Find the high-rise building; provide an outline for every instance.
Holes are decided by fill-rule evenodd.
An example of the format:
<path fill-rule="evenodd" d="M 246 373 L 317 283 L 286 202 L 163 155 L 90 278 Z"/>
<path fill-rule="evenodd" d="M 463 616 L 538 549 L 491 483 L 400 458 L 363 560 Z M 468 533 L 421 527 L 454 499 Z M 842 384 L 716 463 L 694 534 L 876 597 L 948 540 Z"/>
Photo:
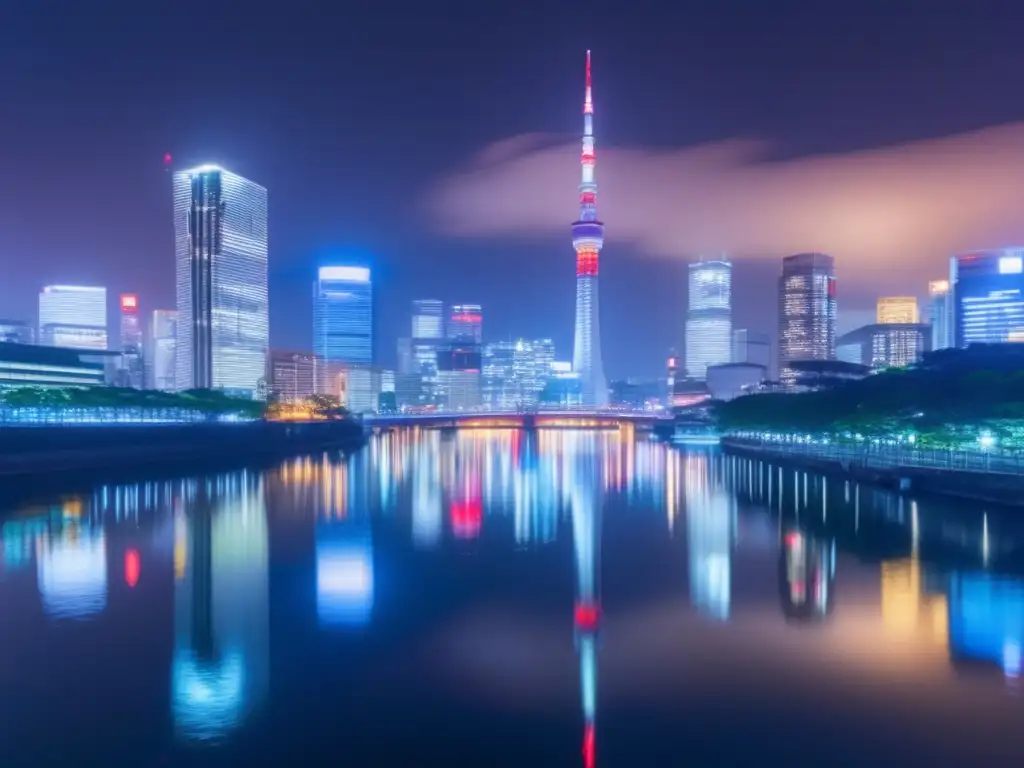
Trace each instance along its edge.
<path fill-rule="evenodd" d="M 0 319 L 0 343 L 8 343 L 33 344 L 35 340 L 34 330 L 31 324 L 25 321 L 9 319 Z"/>
<path fill-rule="evenodd" d="M 143 332 L 139 314 L 138 297 L 133 294 L 123 294 L 120 298 L 120 341 L 122 354 L 121 367 L 121 382 L 123 386 L 138 389 L 144 388 Z"/>
<path fill-rule="evenodd" d="M 482 357 L 480 345 L 469 342 L 454 341 L 438 350 L 437 374 L 438 378 L 438 407 L 447 411 L 469 410 L 479 407 L 482 403 L 481 380 Z"/>
<path fill-rule="evenodd" d="M 689 305 L 686 324 L 686 375 L 695 379 L 705 379 L 707 366 L 731 362 L 731 264 L 725 260 L 703 261 L 689 265 Z"/>
<path fill-rule="evenodd" d="M 431 405 L 436 403 L 438 374 L 437 369 L 437 355 L 445 335 L 444 304 L 439 300 L 431 299 L 413 300 L 412 311 L 411 336 L 413 372 L 419 375 L 420 379 L 421 394 L 419 400 L 419 405 Z"/>
<path fill-rule="evenodd" d="M 477 304 L 457 304 L 451 306 L 447 327 L 447 339 L 455 341 L 468 341 L 478 344 L 482 343 L 482 307 Z"/>
<path fill-rule="evenodd" d="M 215 388 L 242 395 L 255 396 L 265 375 L 269 340 L 267 190 L 254 182 L 211 164 L 173 173 L 177 298 L 176 380 L 178 389 Z"/>
<path fill-rule="evenodd" d="M 602 363 L 599 320 L 598 261 L 604 238 L 604 224 L 597 219 L 597 186 L 595 178 L 595 165 L 590 50 L 586 57 L 586 79 L 584 107 L 584 134 L 582 140 L 581 167 L 581 183 L 579 187 L 580 218 L 572 224 L 573 244 L 576 254 L 577 289 L 573 361 L 574 372 L 580 377 L 583 405 L 600 407 L 608 404 L 608 391 Z"/>
<path fill-rule="evenodd" d="M 277 350 L 271 350 L 268 356 L 268 367 L 266 378 L 268 390 L 282 402 L 294 402 L 306 399 L 317 394 L 326 394 L 326 366 L 323 358 L 315 354 Z"/>
<path fill-rule="evenodd" d="M 876 324 L 915 324 L 920 322 L 917 297 L 884 297 L 877 300 L 876 319 Z"/>
<path fill-rule="evenodd" d="M 999 250 L 978 252 L 956 256 L 951 261 L 951 280 L 953 288 L 955 310 L 953 316 L 956 347 L 962 347 L 975 343 L 1024 342 L 1024 249 L 1009 248 Z"/>
<path fill-rule="evenodd" d="M 819 253 L 803 253 L 784 258 L 782 274 L 779 280 L 779 348 L 778 360 L 780 381 L 793 382 L 795 374 L 788 364 L 799 360 L 822 360 L 833 359 L 835 354 L 836 294 L 833 257 Z"/>
<path fill-rule="evenodd" d="M 547 383 L 553 375 L 553 367 L 555 360 L 555 345 L 552 339 L 547 338 L 543 339 L 537 339 L 532 342 L 534 365 L 535 388 L 536 396 L 532 402 L 536 402 Z"/>
<path fill-rule="evenodd" d="M 931 349 L 936 350 L 954 347 L 952 293 L 949 280 L 934 280 L 929 282 L 929 321 L 931 325 Z"/>
<path fill-rule="evenodd" d="M 150 386 L 154 389 L 172 392 L 176 387 L 175 365 L 176 361 L 175 347 L 176 343 L 177 310 L 158 309 L 153 311 L 150 328 L 150 341 L 149 352 L 146 358 L 149 364 L 150 376 Z"/>
<path fill-rule="evenodd" d="M 370 365 L 373 357 L 373 310 L 371 272 L 368 268 L 356 266 L 326 266 L 319 269 L 318 278 L 314 286 L 314 352 L 330 363 L 345 363 L 359 365 Z"/>
<path fill-rule="evenodd" d="M 497 410 L 512 410 L 520 405 L 520 391 L 515 375 L 515 343 L 510 341 L 490 342 L 483 347 L 482 362 L 482 398 L 485 407 Z"/>
<path fill-rule="evenodd" d="M 39 296 L 39 339 L 43 345 L 83 349 L 104 350 L 108 349 L 107 326 L 107 306 L 106 287 L 52 285 L 45 286 Z"/>
<path fill-rule="evenodd" d="M 731 363 L 745 363 L 763 366 L 766 372 L 770 372 L 771 366 L 771 340 L 768 334 L 748 329 L 738 329 L 733 332 L 732 358 Z"/>
<path fill-rule="evenodd" d="M 843 361 L 867 366 L 875 370 L 908 366 L 920 360 L 923 353 L 928 347 L 930 328 L 925 324 L 898 323 L 865 325 L 844 335 L 837 340 L 837 358 Z"/>

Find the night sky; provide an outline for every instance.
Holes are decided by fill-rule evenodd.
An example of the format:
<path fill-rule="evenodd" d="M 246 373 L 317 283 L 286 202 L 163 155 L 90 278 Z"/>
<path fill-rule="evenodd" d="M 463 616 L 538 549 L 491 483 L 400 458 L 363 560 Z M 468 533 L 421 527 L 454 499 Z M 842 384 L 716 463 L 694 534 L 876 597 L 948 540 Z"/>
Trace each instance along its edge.
<path fill-rule="evenodd" d="M 105 284 L 111 294 L 138 292 L 145 311 L 175 305 L 170 182 L 161 158 L 171 151 L 176 168 L 214 161 L 269 188 L 271 345 L 308 350 L 311 336 L 311 285 L 317 264 L 354 258 L 373 267 L 378 301 L 376 351 L 379 363 L 394 365 L 396 337 L 407 333 L 412 298 L 482 303 L 485 339 L 551 335 L 563 359 L 571 357 L 575 270 L 569 226 L 575 215 L 584 51 L 593 49 L 599 209 L 607 227 L 601 277 L 603 347 L 608 377 L 661 374 L 667 348 L 682 345 L 687 260 L 726 247 L 734 257 L 734 327 L 775 328 L 777 258 L 796 250 L 823 249 L 837 257 L 841 330 L 869 319 L 877 295 L 924 291 L 926 279 L 943 276 L 951 252 L 1024 242 L 1024 125 L 1024 5 L 970 3 L 929 2 L 429 3 L 338 3 L 330 10 L 305 10 L 302 4 L 91 3 L 33 0 L 0 11 L 0 316 L 35 319 L 38 288 L 47 283 Z M 491 144 L 526 134 L 536 136 L 491 148 Z"/>

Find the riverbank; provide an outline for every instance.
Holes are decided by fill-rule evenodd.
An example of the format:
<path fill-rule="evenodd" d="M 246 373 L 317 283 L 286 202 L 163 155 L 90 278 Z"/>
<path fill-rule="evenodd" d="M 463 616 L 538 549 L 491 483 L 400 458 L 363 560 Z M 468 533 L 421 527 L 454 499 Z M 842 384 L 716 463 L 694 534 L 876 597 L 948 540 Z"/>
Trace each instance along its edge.
<path fill-rule="evenodd" d="M 338 448 L 354 449 L 364 442 L 362 423 L 352 420 L 342 419 L 311 422 L 279 422 L 257 421 L 233 423 L 197 423 L 191 424 L 4 427 L 0 430 L 0 480 L 59 478 L 63 475 L 158 468 L 163 465 L 201 469 L 230 467 L 256 461 L 283 458 L 293 454 Z"/>
<path fill-rule="evenodd" d="M 898 492 L 944 496 L 970 501 L 1024 508 L 1024 475 L 1007 472 L 989 471 L 967 462 L 962 466 L 900 463 L 896 457 L 886 460 L 874 454 L 851 452 L 842 454 L 820 451 L 806 445 L 773 443 L 726 437 L 720 442 L 724 453 L 767 461 L 783 466 L 811 471 L 826 475 L 840 477 Z"/>

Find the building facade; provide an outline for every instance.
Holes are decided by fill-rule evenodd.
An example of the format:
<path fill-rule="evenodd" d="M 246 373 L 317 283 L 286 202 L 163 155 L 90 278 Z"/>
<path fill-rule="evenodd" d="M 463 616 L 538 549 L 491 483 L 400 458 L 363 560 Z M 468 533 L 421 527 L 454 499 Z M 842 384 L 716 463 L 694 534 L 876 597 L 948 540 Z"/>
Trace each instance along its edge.
<path fill-rule="evenodd" d="M 146 357 L 147 367 L 150 372 L 150 387 L 158 390 L 171 391 L 176 388 L 175 366 L 176 358 L 175 352 L 177 319 L 177 310 L 153 310 L 149 332 L 149 349 Z"/>
<path fill-rule="evenodd" d="M 107 301 L 106 288 L 90 286 L 50 285 L 43 288 L 39 296 L 39 329 L 38 338 L 43 345 L 79 349 L 108 350 L 107 315 Z"/>
<path fill-rule="evenodd" d="M 955 340 L 953 332 L 953 297 L 949 280 L 934 280 L 929 282 L 929 321 L 931 325 L 931 350 L 939 350 L 955 346 Z"/>
<path fill-rule="evenodd" d="M 996 343 L 1024 341 L 1024 249 L 1009 248 L 998 250 L 977 252 L 955 256 L 951 261 L 951 281 L 953 289 L 953 314 L 955 346 L 962 347 L 975 343 Z"/>
<path fill-rule="evenodd" d="M 876 324 L 916 324 L 920 322 L 918 302 L 916 297 L 884 297 L 877 300 L 876 309 Z"/>
<path fill-rule="evenodd" d="M 448 318 L 447 329 L 447 339 L 455 341 L 468 341 L 478 344 L 482 344 L 482 307 L 478 304 L 456 304 L 451 306 Z"/>
<path fill-rule="evenodd" d="M 15 343 L 0 342 L 0 389 L 14 389 L 26 387 L 54 388 L 103 386 L 106 382 L 105 362 L 89 359 L 89 351 Z"/>
<path fill-rule="evenodd" d="M 515 343 L 510 341 L 491 342 L 483 347 L 482 366 L 482 402 L 485 407 L 495 410 L 513 410 L 519 406 L 521 396 L 515 373 Z"/>
<path fill-rule="evenodd" d="M 177 328 L 175 372 L 177 389 L 214 388 L 245 396 L 255 396 L 265 375 L 269 341 L 267 191 L 263 186 L 216 166 L 206 165 L 173 174 L 177 301 Z"/>
<path fill-rule="evenodd" d="M 689 378 L 704 379 L 708 365 L 717 365 L 730 362 L 732 350 L 731 303 L 731 264 L 724 260 L 712 260 L 689 264 L 688 288 L 689 302 L 686 325 L 686 373 Z"/>
<path fill-rule="evenodd" d="M 373 303 L 371 274 L 369 268 L 354 266 L 328 266 L 319 268 L 318 278 L 314 285 L 313 312 L 314 352 L 330 363 L 343 363 L 357 365 L 370 365 L 373 360 Z"/>
<path fill-rule="evenodd" d="M 145 371 L 143 341 L 143 331 L 139 313 L 138 298 L 135 294 L 125 294 L 120 296 L 120 345 L 122 354 L 121 367 L 121 382 L 123 386 L 138 389 L 142 389 L 145 385 Z"/>
<path fill-rule="evenodd" d="M 445 318 L 443 301 L 434 299 L 414 300 L 412 306 L 411 343 L 412 372 L 419 376 L 420 393 L 416 404 L 426 406 L 436 404 L 438 375 L 437 364 L 437 354 L 444 341 L 445 335 Z M 405 387 L 412 386 L 410 378 Z"/>
<path fill-rule="evenodd" d="M 795 374 L 789 363 L 800 360 L 827 360 L 835 357 L 836 297 L 836 285 L 834 275 L 834 261 L 832 257 L 822 253 L 803 253 L 784 258 L 782 274 L 779 279 L 779 342 L 778 360 L 780 381 L 789 382 L 795 380 Z"/>
<path fill-rule="evenodd" d="M 893 323 L 891 324 L 874 324 L 862 327 L 841 336 L 837 341 L 837 360 L 866 366 L 876 371 L 888 368 L 906 367 L 919 361 L 924 353 L 929 348 L 931 329 L 927 324 Z"/>
<path fill-rule="evenodd" d="M 579 187 L 580 217 L 572 224 L 573 244 L 576 254 L 576 269 L 577 281 L 573 363 L 574 372 L 578 373 L 584 405 L 599 407 L 607 405 L 608 393 L 601 353 L 600 316 L 598 287 L 599 255 L 604 239 L 604 225 L 597 217 L 597 186 L 595 178 L 595 165 L 590 50 L 586 56 L 586 78 L 584 106 L 584 134 L 582 140 L 581 167 L 581 183 Z"/>
<path fill-rule="evenodd" d="M 770 376 L 771 370 L 771 339 L 767 333 L 746 329 L 738 329 L 733 332 L 732 358 L 731 362 L 738 363 L 746 363 L 763 366 L 767 372 Z"/>
<path fill-rule="evenodd" d="M 0 343 L 10 343 L 33 344 L 35 340 L 35 334 L 33 326 L 29 323 L 24 321 L 9 319 L 0 319 Z"/>
<path fill-rule="evenodd" d="M 327 394 L 327 370 L 323 358 L 316 354 L 278 350 L 271 350 L 268 356 L 268 367 L 266 378 L 268 391 L 279 401 L 291 403 L 307 399 L 315 394 Z"/>
<path fill-rule="evenodd" d="M 472 410 L 482 406 L 482 394 L 481 379 L 482 357 L 480 345 L 467 342 L 452 342 L 439 350 L 437 359 L 438 377 L 438 408 L 447 411 Z"/>

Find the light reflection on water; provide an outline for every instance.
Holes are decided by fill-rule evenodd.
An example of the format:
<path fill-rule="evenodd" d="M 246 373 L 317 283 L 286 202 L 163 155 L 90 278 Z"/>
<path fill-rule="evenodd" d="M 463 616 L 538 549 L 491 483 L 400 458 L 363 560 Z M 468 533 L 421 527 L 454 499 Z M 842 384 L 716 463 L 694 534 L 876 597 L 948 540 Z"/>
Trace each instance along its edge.
<path fill-rule="evenodd" d="M 152 752 L 215 743 L 249 757 L 291 744 L 283 712 L 348 712 L 355 684 L 324 693 L 312 683 L 322 676 L 365 674 L 359 685 L 376 691 L 379 710 L 364 702 L 368 719 L 432 691 L 432 706 L 482 695 L 471 705 L 500 738 L 502 710 L 483 715 L 495 695 L 565 720 L 555 661 L 567 648 L 575 655 L 573 763 L 600 764 L 606 751 L 628 755 L 640 747 L 623 737 L 604 746 L 603 700 L 674 710 L 658 691 L 677 684 L 675 698 L 697 694 L 699 672 L 688 666 L 683 686 L 679 665 L 718 665 L 737 649 L 782 670 L 794 653 L 841 697 L 854 677 L 887 679 L 895 692 L 912 693 L 906 682 L 946 684 L 964 670 L 990 670 L 1003 682 L 983 689 L 985 708 L 998 707 L 1021 673 L 1024 615 L 1020 522 L 994 510 L 904 498 L 863 486 L 704 451 L 683 452 L 628 432 L 404 431 L 378 435 L 360 453 L 290 459 L 272 470 L 98 487 L 90 493 L 11 511 L 3 523 L 0 597 L 6 607 L 7 696 L 21 686 L 41 700 L 55 696 L 59 681 L 18 675 L 35 649 L 60 640 L 100 677 L 122 674 L 115 646 L 126 638 L 164 657 L 164 710 L 138 705 L 138 715 L 152 731 L 169 716 L 170 731 L 152 738 Z M 948 705 L 976 706 L 977 681 L 943 692 Z M 20 741 L 42 728 L 47 712 L 23 706 Z M 368 725 L 360 735 L 371 755 L 394 740 Z M 78 647 L 75 633 L 91 625 L 109 641 Z M 82 689 L 64 689 L 67 700 L 103 708 Z M 747 701 L 732 675 L 719 688 Z M 142 669 L 157 690 L 160 664 Z M 292 670 L 275 684 L 272 662 Z M 485 619 L 480 609 L 516 605 Z M 533 758 L 545 761 L 545 741 L 539 740 Z M 606 606 L 603 582 L 617 587 Z M 464 685 L 467 673 L 487 690 Z M 117 740 L 100 728 L 99 742 Z M 677 640 L 666 645 L 666 625 Z M 764 700 L 766 714 L 780 702 Z"/>

